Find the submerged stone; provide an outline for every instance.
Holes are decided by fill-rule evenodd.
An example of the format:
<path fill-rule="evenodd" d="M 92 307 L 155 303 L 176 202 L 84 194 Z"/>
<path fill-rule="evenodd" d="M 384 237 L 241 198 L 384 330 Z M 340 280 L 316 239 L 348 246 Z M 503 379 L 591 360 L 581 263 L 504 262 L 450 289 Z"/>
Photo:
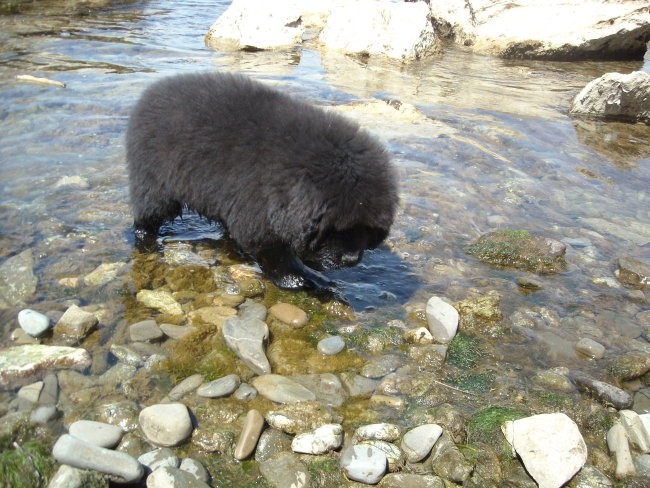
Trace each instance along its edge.
<path fill-rule="evenodd" d="M 33 271 L 34 261 L 32 250 L 28 249 L 15 256 L 10 257 L 0 265 L 0 308 L 5 308 L 23 305 L 27 301 L 32 297 L 35 292 L 38 281 Z"/>
<path fill-rule="evenodd" d="M 223 336 L 226 343 L 244 363 L 258 375 L 263 375 L 271 372 L 271 366 L 265 354 L 264 345 L 269 336 L 269 330 L 267 324 L 256 318 L 251 318 L 234 317 L 227 319 L 222 329 Z"/>
<path fill-rule="evenodd" d="M 641 288 L 650 287 L 650 262 L 631 257 L 622 257 L 618 259 L 618 268 L 615 273 L 618 280 L 624 284 Z"/>

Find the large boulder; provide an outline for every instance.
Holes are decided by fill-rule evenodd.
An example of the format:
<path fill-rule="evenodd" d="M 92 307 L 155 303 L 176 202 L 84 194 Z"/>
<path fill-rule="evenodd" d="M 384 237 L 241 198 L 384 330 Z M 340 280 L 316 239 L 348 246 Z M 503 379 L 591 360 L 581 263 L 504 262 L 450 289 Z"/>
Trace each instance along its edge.
<path fill-rule="evenodd" d="M 642 59 L 646 49 L 646 44 L 650 39 L 650 11 L 647 0 L 578 0 L 520 0 L 515 3 L 505 0 L 430 0 L 432 21 L 438 34 L 465 45 L 471 45 L 473 50 L 508 58 L 521 58 L 567 60 L 588 59 Z"/>
<path fill-rule="evenodd" d="M 570 111 L 572 115 L 585 116 L 614 120 L 635 121 L 642 121 L 650 125 L 650 73 L 637 71 L 628 74 L 608 73 L 588 83 L 574 99 Z"/>

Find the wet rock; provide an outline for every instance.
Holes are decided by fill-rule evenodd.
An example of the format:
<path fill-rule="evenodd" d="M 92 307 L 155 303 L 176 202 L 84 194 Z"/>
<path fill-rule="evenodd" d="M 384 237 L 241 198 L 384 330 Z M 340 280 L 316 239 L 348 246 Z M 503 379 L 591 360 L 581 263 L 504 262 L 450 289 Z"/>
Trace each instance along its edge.
<path fill-rule="evenodd" d="M 196 330 L 196 327 L 185 325 L 187 326 L 182 326 L 164 323 L 159 326 L 163 333 L 168 337 L 172 339 L 181 339 L 190 333 Z"/>
<path fill-rule="evenodd" d="M 296 328 L 300 328 L 307 324 L 309 319 L 307 313 L 298 307 L 294 305 L 286 303 L 277 303 L 268 309 L 269 315 L 284 323 Z"/>
<path fill-rule="evenodd" d="M 621 410 L 619 413 L 619 422 L 624 428 L 628 439 L 632 446 L 642 453 L 646 453 L 650 452 L 650 434 L 646 429 L 641 417 L 636 412 L 629 410 Z"/>
<path fill-rule="evenodd" d="M 439 425 L 433 424 L 426 424 L 414 428 L 405 433 L 401 442 L 401 447 L 405 454 L 407 461 L 414 463 L 418 462 L 425 458 L 431 451 L 436 442 L 442 434 L 442 429 Z"/>
<path fill-rule="evenodd" d="M 147 488 L 173 488 L 177 487 L 190 488 L 209 488 L 208 484 L 200 480 L 190 473 L 173 467 L 166 466 L 155 470 L 147 478 Z"/>
<path fill-rule="evenodd" d="M 255 409 L 248 411 L 241 434 L 235 447 L 234 454 L 235 459 L 240 460 L 248 458 L 255 450 L 264 426 L 264 417 Z"/>
<path fill-rule="evenodd" d="M 229 430 L 220 429 L 213 426 L 200 424 L 198 428 L 193 432 L 191 441 L 193 445 L 202 450 L 211 453 L 218 453 L 223 454 L 232 452 L 232 449 L 235 441 L 235 437 L 233 432 Z"/>
<path fill-rule="evenodd" d="M 271 367 L 264 351 L 264 344 L 268 340 L 269 334 L 268 326 L 260 320 L 255 318 L 249 318 L 233 317 L 226 320 L 222 330 L 225 342 L 237 355 L 243 362 L 257 374 L 264 375 L 271 372 Z"/>
<path fill-rule="evenodd" d="M 457 483 L 462 484 L 470 477 L 473 467 L 465 458 L 447 434 L 443 433 L 435 445 L 431 455 L 433 472 L 440 477 L 451 480 Z"/>
<path fill-rule="evenodd" d="M 89 472 L 84 470 L 79 469 L 63 464 L 58 469 L 54 475 L 49 481 L 48 488 L 84 488 L 85 486 L 89 486 Z"/>
<path fill-rule="evenodd" d="M 198 293 L 210 293 L 216 289 L 213 272 L 202 263 L 188 264 L 170 269 L 165 274 L 165 282 L 172 291 L 192 291 Z"/>
<path fill-rule="evenodd" d="M 642 477 L 650 478 L 650 455 L 644 454 L 645 455 L 635 456 L 633 461 L 637 474 Z"/>
<path fill-rule="evenodd" d="M 366 445 L 374 447 L 378 449 L 385 454 L 387 460 L 389 472 L 396 472 L 402 470 L 405 464 L 405 457 L 402 451 L 394 444 L 385 441 L 375 440 L 368 440 L 358 443 L 358 445 L 362 446 Z"/>
<path fill-rule="evenodd" d="M 587 458 L 587 447 L 575 422 L 562 413 L 536 415 L 512 421 L 507 421 L 502 425 L 502 430 L 506 438 L 523 461 L 527 471 L 541 487 L 561 487 L 581 469 Z"/>
<path fill-rule="evenodd" d="M 163 338 L 164 334 L 162 330 L 158 326 L 154 320 L 145 320 L 133 324 L 129 326 L 129 334 L 132 342 L 148 342 L 157 341 Z"/>
<path fill-rule="evenodd" d="M 136 299 L 144 305 L 150 308 L 156 309 L 163 313 L 175 316 L 182 315 L 183 311 L 181 306 L 173 297 L 171 293 L 163 290 L 141 290 L 136 294 Z"/>
<path fill-rule="evenodd" d="M 206 307 L 202 307 L 189 313 L 188 316 L 189 323 L 192 325 L 206 324 L 215 325 L 221 328 L 229 317 L 235 317 L 237 313 L 234 308 L 222 306 L 208 306 Z"/>
<path fill-rule="evenodd" d="M 493 337 L 499 336 L 504 333 L 504 327 L 502 324 L 502 313 L 500 307 L 501 295 L 496 292 L 489 292 L 488 294 L 480 296 L 468 298 L 455 304 L 460 316 L 459 328 L 463 331 Z"/>
<path fill-rule="evenodd" d="M 448 350 L 448 346 L 443 344 L 426 344 L 428 345 L 413 346 L 409 348 L 408 357 L 423 370 L 429 372 L 436 371 L 442 367 L 446 358 Z"/>
<path fill-rule="evenodd" d="M 126 399 L 125 401 L 110 403 L 98 406 L 99 419 L 107 423 L 121 427 L 124 432 L 132 432 L 138 428 L 138 407 L 136 403 Z"/>
<path fill-rule="evenodd" d="M 120 441 L 124 432 L 120 427 L 105 423 L 87 420 L 79 420 L 72 423 L 69 428 L 69 434 L 84 441 L 100 447 L 109 448 L 115 447 Z"/>
<path fill-rule="evenodd" d="M 570 378 L 579 390 L 587 392 L 591 394 L 604 404 L 613 406 L 615 408 L 620 409 L 629 408 L 632 404 L 632 396 L 625 391 L 613 385 L 600 381 L 596 380 L 581 373 L 571 373 Z"/>
<path fill-rule="evenodd" d="M 33 381 L 53 370 L 66 369 L 83 370 L 91 365 L 91 357 L 85 349 L 60 346 L 51 346 L 35 344 L 18 346 L 0 350 L 0 390 L 16 387 Z"/>
<path fill-rule="evenodd" d="M 177 401 L 187 394 L 196 390 L 203 382 L 203 378 L 201 374 L 196 374 L 188 377 L 183 380 L 179 383 L 167 394 L 166 399 L 173 401 Z"/>
<path fill-rule="evenodd" d="M 360 370 L 360 374 L 366 378 L 375 379 L 379 379 L 393 372 L 404 363 L 404 359 L 396 355 L 385 355 L 374 358 Z"/>
<path fill-rule="evenodd" d="M 650 287 L 650 262 L 631 257 L 622 257 L 618 259 L 618 268 L 615 273 L 617 278 L 621 283 L 632 286 L 641 288 Z M 646 97 L 648 101 L 648 110 L 647 117 L 650 124 L 650 74 L 645 73 L 648 79 L 648 85 Z"/>
<path fill-rule="evenodd" d="M 180 464 L 179 469 L 193 475 L 196 479 L 205 483 L 208 483 L 210 478 L 208 471 L 205 468 L 200 462 L 194 459 L 190 458 L 184 458 Z"/>
<path fill-rule="evenodd" d="M 360 398 L 370 397 L 379 383 L 379 380 L 370 379 L 354 373 L 342 373 L 340 377 L 343 385 L 347 391 L 350 397 L 362 397 Z"/>
<path fill-rule="evenodd" d="M 51 328 L 51 321 L 47 316 L 31 309 L 22 309 L 18 315 L 18 322 L 22 330 L 23 330 L 32 337 L 39 337 Z"/>
<path fill-rule="evenodd" d="M 356 54 L 363 53 L 367 55 L 381 55 L 404 61 L 419 59 L 435 50 L 435 34 L 429 18 L 428 6 L 421 3 L 376 2 L 364 0 L 358 2 L 335 5 L 320 36 L 320 41 L 328 48 Z M 410 29 L 403 29 L 404 25 L 408 25 Z"/>
<path fill-rule="evenodd" d="M 39 344 L 40 340 L 28 334 L 21 328 L 18 328 L 13 330 L 10 336 L 11 341 L 16 345 L 35 344 Z"/>
<path fill-rule="evenodd" d="M 340 464 L 347 478 L 367 484 L 375 484 L 379 482 L 386 472 L 387 468 L 387 460 L 385 454 L 380 450 L 375 447 L 368 445 L 352 445 L 345 449 L 340 458 Z"/>
<path fill-rule="evenodd" d="M 285 452 L 291 452 L 291 447 L 292 437 L 282 431 L 272 428 L 263 431 L 258 442 L 255 454 L 255 459 L 259 464 L 275 457 L 280 453 Z"/>
<path fill-rule="evenodd" d="M 142 465 L 147 467 L 151 471 L 164 467 L 169 467 L 178 468 L 180 464 L 180 460 L 172 450 L 166 447 L 162 447 L 145 453 L 140 456 L 138 460 Z"/>
<path fill-rule="evenodd" d="M 650 414 L 650 388 L 646 387 L 636 392 L 634 396 L 633 410 L 640 414 Z"/>
<path fill-rule="evenodd" d="M 346 393 L 341 382 L 337 376 L 331 373 L 319 374 L 293 375 L 292 379 L 314 393 L 318 401 L 329 406 L 341 406 L 347 397 Z"/>
<path fill-rule="evenodd" d="M 120 483 L 128 483 L 135 482 L 141 479 L 144 473 L 144 468 L 138 461 L 127 454 L 100 447 L 76 438 L 68 434 L 65 434 L 58 439 L 53 448 L 52 455 L 58 462 L 72 466 L 76 468 L 94 470 L 108 475 L 110 479 Z"/>
<path fill-rule="evenodd" d="M 262 321 L 266 320 L 267 314 L 267 308 L 262 304 L 248 299 L 239 306 L 240 318 L 255 318 Z"/>
<path fill-rule="evenodd" d="M 241 401 L 251 401 L 257 397 L 257 390 L 253 387 L 246 383 L 242 383 L 233 394 L 235 398 Z"/>
<path fill-rule="evenodd" d="M 563 270 L 566 265 L 565 259 L 566 245 L 559 241 L 541 236 L 535 235 L 525 230 L 513 231 L 502 230 L 486 234 L 482 236 L 469 246 L 467 252 L 485 263 L 504 268 L 514 268 L 537 273 L 555 273 Z"/>
<path fill-rule="evenodd" d="M 291 403 L 309 400 L 315 400 L 316 396 L 309 390 L 298 383 L 284 376 L 273 374 L 264 374 L 264 375 L 253 378 L 251 383 L 261 395 L 270 400 L 279 403 Z"/>
<path fill-rule="evenodd" d="M 406 473 L 388 473 L 381 481 L 381 488 L 445 488 L 445 482 L 440 478 L 433 475 L 425 475 Z"/>
<path fill-rule="evenodd" d="M 431 297 L 427 303 L 425 312 L 429 329 L 435 341 L 445 344 L 449 343 L 456 334 L 458 328 L 459 316 L 458 311 L 449 303 L 438 297 Z"/>
<path fill-rule="evenodd" d="M 168 447 L 176 445 L 188 438 L 192 432 L 192 422 L 187 407 L 180 403 L 172 403 L 168 404 L 157 404 L 144 408 L 140 413 L 139 418 L 139 422 L 143 432 L 149 441 L 156 445 Z"/>
<path fill-rule="evenodd" d="M 279 488 L 288 487 L 299 488 L 309 488 L 312 486 L 311 477 L 308 470 L 304 464 L 292 453 L 284 452 L 273 458 L 260 463 L 260 472 L 273 488 Z"/>
<path fill-rule="evenodd" d="M 613 488 L 612 482 L 599 470 L 593 466 L 585 465 L 576 476 L 576 488 Z"/>
<path fill-rule="evenodd" d="M 377 407 L 383 406 L 392 408 L 396 410 L 401 410 L 406 406 L 405 402 L 403 398 L 388 395 L 374 394 L 370 397 L 370 405 Z"/>
<path fill-rule="evenodd" d="M 361 426 L 356 429 L 353 436 L 353 442 L 359 442 L 367 440 L 377 440 L 389 442 L 394 442 L 398 440 L 401 434 L 401 430 L 397 425 L 389 423 L 379 423 L 375 424 L 370 424 Z"/>
<path fill-rule="evenodd" d="M 617 356 L 609 363 L 608 368 L 614 378 L 620 381 L 626 381 L 641 377 L 650 371 L 650 354 L 634 351 Z"/>
<path fill-rule="evenodd" d="M 236 374 L 232 374 L 226 376 L 202 385 L 197 390 L 197 395 L 209 398 L 217 398 L 231 395 L 237 388 L 240 384 L 240 379 Z"/>
<path fill-rule="evenodd" d="M 620 479 L 635 474 L 636 470 L 633 463 L 624 427 L 619 423 L 616 424 L 610 428 L 607 434 L 607 444 L 610 451 L 615 455 L 616 465 L 615 476 Z"/>
<path fill-rule="evenodd" d="M 325 454 L 331 450 L 335 450 L 339 448 L 343 441 L 343 431 L 340 424 L 325 424 L 310 432 L 301 433 L 295 436 L 292 442 L 292 450 L 297 453 L 314 454 L 314 455 Z"/>
<path fill-rule="evenodd" d="M 114 263 L 103 263 L 96 268 L 90 273 L 84 277 L 84 284 L 92 286 L 100 286 L 110 282 L 111 281 L 116 278 L 120 271 L 125 267 L 125 263 L 118 262 Z"/>
<path fill-rule="evenodd" d="M 141 367 L 144 363 L 145 359 L 144 355 L 127 346 L 122 345 L 112 344 L 109 349 L 112 355 L 116 357 L 119 361 L 125 364 L 137 367 Z"/>
<path fill-rule="evenodd" d="M 31 299 L 35 292 L 38 280 L 33 272 L 34 261 L 32 251 L 28 249 L 15 256 L 10 257 L 0 265 L 0 308 L 4 308 L 20 306 Z"/>
<path fill-rule="evenodd" d="M 602 359 L 605 354 L 605 347 L 601 344 L 591 339 L 587 338 L 582 338 L 576 343 L 575 348 L 577 352 L 589 358 L 594 359 Z"/>
<path fill-rule="evenodd" d="M 426 345 L 431 344 L 434 342 L 433 336 L 427 328 L 423 327 L 417 327 L 419 328 L 411 329 L 405 331 L 404 336 L 405 341 L 412 344 Z"/>
<path fill-rule="evenodd" d="M 85 311 L 76 305 L 71 305 L 54 326 L 54 336 L 68 342 L 78 342 L 85 338 L 96 326 L 99 322 L 97 318 L 94 314 Z"/>
<path fill-rule="evenodd" d="M 313 430 L 324 424 L 328 424 L 333 422 L 333 417 L 331 412 L 321 404 L 315 401 L 302 401 L 285 405 L 277 409 L 268 411 L 265 417 L 269 425 L 274 428 L 290 434 L 296 434 Z"/>
<path fill-rule="evenodd" d="M 614 73 L 608 73 L 588 83 L 573 100 L 570 111 L 571 115 L 589 116 L 607 119 L 631 121 L 642 121 L 650 123 L 650 74 L 642 71 L 636 71 L 628 74 Z M 621 264 L 619 259 L 619 269 L 628 267 Z M 645 274 L 646 280 L 650 279 L 650 274 Z M 626 261 L 632 258 L 620 258 Z M 621 281 L 627 284 L 627 279 Z M 648 267 L 646 263 L 645 267 L 647 272 Z"/>
<path fill-rule="evenodd" d="M 345 347 L 345 343 L 343 339 L 339 336 L 330 336 L 319 341 L 317 345 L 317 350 L 323 354 L 328 355 L 335 355 L 341 352 Z"/>

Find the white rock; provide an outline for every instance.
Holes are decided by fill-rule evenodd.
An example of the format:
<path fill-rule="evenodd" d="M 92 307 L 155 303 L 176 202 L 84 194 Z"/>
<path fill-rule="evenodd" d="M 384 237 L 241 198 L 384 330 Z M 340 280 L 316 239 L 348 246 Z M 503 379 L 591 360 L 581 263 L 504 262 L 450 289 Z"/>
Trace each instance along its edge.
<path fill-rule="evenodd" d="M 200 481 L 208 484 L 209 478 L 209 474 L 203 465 L 198 461 L 194 459 L 190 458 L 186 458 L 181 461 L 179 469 L 186 472 L 191 474 Z"/>
<path fill-rule="evenodd" d="M 326 424 L 310 432 L 302 433 L 295 436 L 292 442 L 292 450 L 298 453 L 313 454 L 317 455 L 326 453 L 332 450 L 338 449 L 341 445 L 343 440 L 343 431 L 340 424 Z"/>
<path fill-rule="evenodd" d="M 427 303 L 425 312 L 429 329 L 433 337 L 437 342 L 448 343 L 455 337 L 458 327 L 459 315 L 456 309 L 451 305 L 442 299 L 434 296 L 429 299 Z"/>
<path fill-rule="evenodd" d="M 147 478 L 146 484 L 147 488 L 175 488 L 179 487 L 188 488 L 209 488 L 208 484 L 200 480 L 192 474 L 183 470 L 167 466 L 154 470 Z"/>
<path fill-rule="evenodd" d="M 375 484 L 379 482 L 386 472 L 387 468 L 387 459 L 384 453 L 379 449 L 370 445 L 352 445 L 345 449 L 340 458 L 340 464 L 347 477 L 352 480 L 368 484 Z"/>
<path fill-rule="evenodd" d="M 48 330 L 51 326 L 50 318 L 45 315 L 31 309 L 22 309 L 18 315 L 18 321 L 21 328 L 28 334 L 33 337 L 38 337 Z"/>
<path fill-rule="evenodd" d="M 88 420 L 79 420 L 72 423 L 69 428 L 69 434 L 77 438 L 97 446 L 107 448 L 112 448 L 116 446 L 121 439 L 124 432 L 119 426 Z"/>
<path fill-rule="evenodd" d="M 364 53 L 372 55 L 383 55 L 404 61 L 420 58 L 434 50 L 435 36 L 428 7 L 424 2 L 396 2 L 369 0 L 358 0 L 333 7 L 319 39 L 328 48 L 353 53 Z"/>
<path fill-rule="evenodd" d="M 625 429 L 618 421 L 614 426 L 611 427 L 607 434 L 607 444 L 610 451 L 615 454 L 616 464 L 615 474 L 617 478 L 621 479 L 631 475 L 634 475 L 636 471 L 631 455 Z"/>
<path fill-rule="evenodd" d="M 319 341 L 317 345 L 317 350 L 323 354 L 328 355 L 335 355 L 341 352 L 345 347 L 345 343 L 343 339 L 339 336 L 330 336 Z"/>
<path fill-rule="evenodd" d="M 641 121 L 650 122 L 650 73 L 638 71 L 629 74 L 613 73 L 608 73 L 588 83 L 574 99 L 570 111 L 572 115 L 583 115 L 609 119 L 623 119 L 629 121 Z"/>
<path fill-rule="evenodd" d="M 168 404 L 158 404 L 147 407 L 142 410 L 139 415 L 140 426 L 148 440 L 157 445 L 169 447 L 174 446 L 178 444 L 189 437 L 192 432 L 192 422 L 187 407 L 180 403 L 172 403 Z"/>
<path fill-rule="evenodd" d="M 43 381 L 39 381 L 31 384 L 26 385 L 19 390 L 17 394 L 17 397 L 35 404 L 38 400 L 44 385 Z"/>
<path fill-rule="evenodd" d="M 84 284 L 92 286 L 100 286 L 110 282 L 117 277 L 118 273 L 126 266 L 125 263 L 119 262 L 113 263 L 103 263 L 96 268 L 90 273 L 84 277 Z"/>
<path fill-rule="evenodd" d="M 629 441 L 632 445 L 634 447 L 642 453 L 646 453 L 650 452 L 650 435 L 647 431 L 645 426 L 641 418 L 637 412 L 630 410 L 621 410 L 619 413 L 619 420 L 621 424 L 625 429 Z"/>
<path fill-rule="evenodd" d="M 354 441 L 377 440 L 389 442 L 393 442 L 400 438 L 401 433 L 400 429 L 397 425 L 388 423 L 379 423 L 375 424 L 370 424 L 361 426 L 356 429 L 353 437 Z"/>
<path fill-rule="evenodd" d="M 505 422 L 502 427 L 503 433 L 514 449 L 521 458 L 528 472 L 541 488 L 560 488 L 578 472 L 587 460 L 587 448 L 575 422 L 563 413 L 537 415 L 512 421 Z"/>
<path fill-rule="evenodd" d="M 407 460 L 412 463 L 418 462 L 425 458 L 430 452 L 436 442 L 442 434 L 442 428 L 436 424 L 425 424 L 412 429 L 403 436 L 401 444 L 401 448 L 404 453 Z"/>
<path fill-rule="evenodd" d="M 396 472 L 401 470 L 404 468 L 405 460 L 405 456 L 399 447 L 394 444 L 385 441 L 377 440 L 367 440 L 359 443 L 358 445 L 369 445 L 378 449 L 384 453 L 387 459 L 388 469 L 391 472 Z"/>

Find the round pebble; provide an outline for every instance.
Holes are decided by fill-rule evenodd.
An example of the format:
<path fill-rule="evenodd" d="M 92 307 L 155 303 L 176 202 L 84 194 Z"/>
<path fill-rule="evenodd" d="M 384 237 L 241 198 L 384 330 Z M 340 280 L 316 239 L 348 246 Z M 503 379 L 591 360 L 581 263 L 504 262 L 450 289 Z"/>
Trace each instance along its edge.
<path fill-rule="evenodd" d="M 240 378 L 235 374 L 231 374 L 200 386 L 197 390 L 197 395 L 209 398 L 217 398 L 231 395 L 237 388 L 240 384 Z"/>
<path fill-rule="evenodd" d="M 143 320 L 145 321 L 138 322 L 129 326 L 129 331 L 131 342 L 147 342 L 160 340 L 164 337 L 164 333 L 158 326 L 154 320 Z"/>
<path fill-rule="evenodd" d="M 350 479 L 368 484 L 375 484 L 379 482 L 386 472 L 387 466 L 387 459 L 384 453 L 376 447 L 369 445 L 353 445 L 344 450 L 340 458 L 340 464 L 346 475 Z"/>
<path fill-rule="evenodd" d="M 140 425 L 147 439 L 154 444 L 168 447 L 176 445 L 188 438 L 192 432 L 192 424 L 189 412 L 186 406 L 180 403 L 171 403 L 169 404 L 158 404 L 147 407 L 142 410 L 139 415 L 139 419 Z"/>
<path fill-rule="evenodd" d="M 268 374 L 255 377 L 251 380 L 253 385 L 261 395 L 270 400 L 279 403 L 291 403 L 309 400 L 315 400 L 315 394 L 306 388 L 294 381 L 286 377 L 275 374 Z"/>
<path fill-rule="evenodd" d="M 269 310 L 270 315 L 284 323 L 296 328 L 303 327 L 309 320 L 307 313 L 298 307 L 294 305 L 286 303 L 279 303 L 272 306 Z"/>
<path fill-rule="evenodd" d="M 48 316 L 31 309 L 23 309 L 18 314 L 18 322 L 22 330 L 23 330 L 32 337 L 39 337 L 51 327 L 51 322 Z"/>
<path fill-rule="evenodd" d="M 591 339 L 587 338 L 582 338 L 576 343 L 575 348 L 577 352 L 589 358 L 596 359 L 602 359 L 605 355 L 605 347 L 601 344 Z"/>
<path fill-rule="evenodd" d="M 250 410 L 247 414 L 242 432 L 240 436 L 234 451 L 234 457 L 238 460 L 243 460 L 250 456 L 254 451 L 263 429 L 264 425 L 264 417 L 256 410 Z"/>
<path fill-rule="evenodd" d="M 72 423 L 69 428 L 69 434 L 75 437 L 100 447 L 111 448 L 115 447 L 121 439 L 124 432 L 121 427 L 105 423 L 87 420 L 79 420 Z"/>
<path fill-rule="evenodd" d="M 320 340 L 317 346 L 318 351 L 326 355 L 335 355 L 341 352 L 345 348 L 345 343 L 343 339 L 339 336 L 333 336 Z"/>
<path fill-rule="evenodd" d="M 418 462 L 426 457 L 430 452 L 436 442 L 442 434 L 442 428 L 436 424 L 425 424 L 410 430 L 404 435 L 401 443 L 401 447 L 408 461 L 412 463 Z"/>

